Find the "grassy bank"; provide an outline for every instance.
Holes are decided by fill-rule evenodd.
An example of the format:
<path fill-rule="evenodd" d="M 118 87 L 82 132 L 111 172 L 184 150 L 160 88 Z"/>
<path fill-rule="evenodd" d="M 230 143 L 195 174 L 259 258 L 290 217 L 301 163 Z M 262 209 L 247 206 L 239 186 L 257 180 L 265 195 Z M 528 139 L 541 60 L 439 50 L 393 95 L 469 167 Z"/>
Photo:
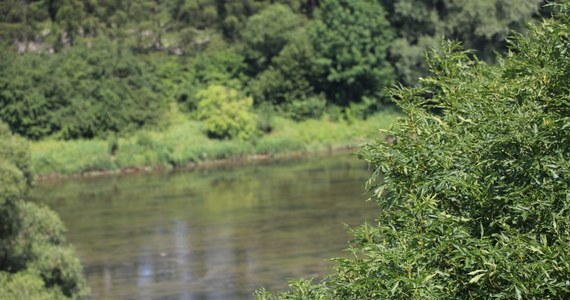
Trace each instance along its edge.
<path fill-rule="evenodd" d="M 394 112 L 383 112 L 364 120 L 359 120 L 352 122 L 334 122 L 327 120 L 310 120 L 298 123 L 287 119 L 275 119 L 272 132 L 250 141 L 216 140 L 207 137 L 201 123 L 193 121 L 183 121 L 162 131 L 139 131 L 127 137 L 104 140 L 83 140 L 69 141 L 47 140 L 31 143 L 32 163 L 36 174 L 41 177 L 78 175 L 86 173 L 160 168 L 165 169 L 179 168 L 222 159 L 237 159 L 260 155 L 277 155 L 295 152 L 314 152 L 360 144 L 364 142 L 378 137 L 378 129 L 389 127 L 399 115 Z"/>

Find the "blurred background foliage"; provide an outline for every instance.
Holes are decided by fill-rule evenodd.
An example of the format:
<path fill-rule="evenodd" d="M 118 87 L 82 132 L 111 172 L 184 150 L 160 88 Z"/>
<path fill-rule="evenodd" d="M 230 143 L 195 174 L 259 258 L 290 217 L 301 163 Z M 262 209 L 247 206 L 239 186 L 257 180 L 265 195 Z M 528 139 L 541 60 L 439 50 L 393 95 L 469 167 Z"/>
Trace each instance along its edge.
<path fill-rule="evenodd" d="M 397 82 L 414 86 L 427 70 L 424 60 L 425 47 L 437 47 L 443 37 L 460 40 L 466 48 L 477 49 L 476 55 L 484 61 L 493 62 L 497 53 L 505 52 L 505 36 L 512 28 L 524 33 L 528 21 L 540 16 L 541 0 L 484 0 L 478 1 L 424 0 L 323 0 L 236 0 L 151 0 L 129 1 L 93 0 L 5 0 L 0 6 L 0 118 L 15 132 L 31 139 L 53 138 L 58 139 L 93 138 L 127 134 L 141 128 L 158 128 L 169 123 L 172 110 L 179 110 L 190 119 L 198 119 L 198 92 L 212 85 L 222 85 L 254 99 L 254 107 L 272 106 L 276 114 L 299 120 L 322 117 L 327 112 L 340 112 L 340 119 L 362 117 L 353 106 L 366 102 L 366 108 L 377 111 L 391 104 L 384 89 Z"/>

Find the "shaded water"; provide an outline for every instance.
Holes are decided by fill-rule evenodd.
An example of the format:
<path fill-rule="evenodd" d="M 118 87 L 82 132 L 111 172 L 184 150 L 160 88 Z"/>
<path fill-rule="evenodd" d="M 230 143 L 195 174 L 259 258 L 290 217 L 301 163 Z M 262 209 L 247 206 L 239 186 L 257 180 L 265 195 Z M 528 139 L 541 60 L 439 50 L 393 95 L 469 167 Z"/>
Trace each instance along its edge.
<path fill-rule="evenodd" d="M 366 203 L 363 185 L 370 172 L 363 163 L 350 156 L 337 156 L 249 166 L 232 169 L 91 179 L 39 184 L 32 192 L 32 200 L 46 204 L 59 213 L 68 228 L 68 239 L 75 247 L 82 261 L 94 299 L 252 299 L 252 292 L 262 286 L 271 289 L 284 289 L 289 278 L 323 276 L 331 267 L 330 257 L 347 255 L 343 252 L 350 237 L 342 223 L 356 226 L 365 220 L 372 221 L 376 211 L 374 203 Z"/>

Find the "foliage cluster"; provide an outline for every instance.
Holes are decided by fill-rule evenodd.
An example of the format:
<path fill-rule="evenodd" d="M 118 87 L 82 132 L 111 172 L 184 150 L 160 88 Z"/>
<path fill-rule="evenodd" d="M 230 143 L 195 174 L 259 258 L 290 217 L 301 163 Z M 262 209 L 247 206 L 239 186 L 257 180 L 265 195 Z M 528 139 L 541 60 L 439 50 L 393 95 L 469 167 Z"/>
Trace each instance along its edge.
<path fill-rule="evenodd" d="M 46 207 L 27 202 L 23 200 L 32 181 L 31 160 L 27 145 L 24 140 L 11 134 L 6 125 L 0 124 L 0 248 L 0 294 L 2 299 L 84 299 L 89 295 L 82 272 L 82 268 L 74 252 L 66 243 L 64 235 L 65 228 L 55 213 Z"/>
<path fill-rule="evenodd" d="M 453 42 L 444 43 L 441 52 L 433 54 L 430 61 L 431 76 L 420 81 L 420 87 L 393 89 L 393 98 L 407 115 L 399 121 L 399 129 L 390 133 L 394 135 L 393 145 L 381 141 L 364 147 L 359 154 L 376 170 L 368 183 L 380 207 L 377 224 L 364 225 L 354 231 L 354 239 L 350 250 L 354 257 L 350 259 L 339 259 L 335 272 L 316 285 L 304 279 L 291 284 L 291 291 L 273 296 L 263 291 L 258 292 L 258 298 L 314 299 L 569 299 L 570 252 L 570 108 L 570 2 L 554 6 L 560 11 L 551 18 L 531 26 L 527 37 L 517 34 L 510 38 L 510 50 L 494 67 L 482 62 Z"/>
<path fill-rule="evenodd" d="M 381 98 L 382 91 L 393 82 L 393 70 L 386 56 L 387 50 L 393 38 L 393 31 L 385 16 L 384 8 L 375 1 L 359 1 L 339 0 L 337 1 L 324 1 L 321 7 L 311 35 L 314 42 L 316 64 L 323 82 L 316 88 L 327 95 L 327 99 L 333 102 L 346 105 L 351 102 L 359 102 L 364 96 Z"/>
<path fill-rule="evenodd" d="M 0 70 L 0 118 L 10 126 L 17 133 L 33 139 L 54 135 L 67 139 L 74 138 L 90 138 L 112 132 L 124 132 L 148 124 L 155 124 L 164 112 L 165 104 L 157 75 L 153 67 L 126 51 L 122 51 L 117 45 L 101 39 L 97 44 L 91 47 L 76 46 L 66 53 L 48 54 L 37 54 L 29 53 L 19 55 L 6 51 L 2 53 L 2 66 Z"/>
<path fill-rule="evenodd" d="M 199 91 L 196 96 L 199 100 L 197 111 L 198 118 L 203 121 L 209 135 L 218 138 L 236 138 L 245 140 L 251 137 L 254 133 L 256 126 L 254 116 L 251 110 L 254 100 L 250 97 L 240 97 L 239 91 L 219 85 L 210 85 L 207 89 Z"/>
<path fill-rule="evenodd" d="M 387 17 L 396 30 L 397 36 L 390 49 L 390 59 L 394 65 L 397 72 L 399 81 L 408 84 L 416 84 L 419 77 L 427 75 L 427 67 L 424 62 L 426 48 L 437 48 L 443 38 L 461 41 L 466 48 L 477 50 L 476 55 L 486 62 L 494 62 L 496 52 L 504 52 L 506 48 L 505 38 L 510 31 L 524 32 L 527 24 L 537 14 L 540 7 L 546 2 L 542 0 L 487 0 L 481 1 L 457 0 L 380 0 L 387 11 Z"/>
<path fill-rule="evenodd" d="M 298 120 L 321 117 L 328 111 L 337 111 L 340 119 L 352 119 L 361 114 L 355 112 L 364 106 L 367 110 L 380 109 L 388 101 L 383 89 L 398 80 L 413 85 L 424 70 L 423 51 L 444 36 L 460 39 L 469 47 L 478 49 L 485 60 L 493 60 L 495 50 L 503 50 L 505 33 L 510 29 L 523 29 L 527 21 L 535 16 L 542 0 L 481 1 L 357 0 L 307 0 L 251 1 L 247 0 L 91 1 L 76 0 L 54 1 L 41 0 L 27 1 L 8 0 L 0 5 L 0 118 L 16 132 L 32 139 L 51 137 L 62 139 L 88 138 L 127 133 L 139 128 L 164 124 L 170 105 L 177 104 L 192 118 L 197 118 L 198 94 L 212 85 L 223 85 L 253 99 L 256 107 L 271 105 L 278 114 Z M 247 131 L 241 136 L 251 136 Z"/>

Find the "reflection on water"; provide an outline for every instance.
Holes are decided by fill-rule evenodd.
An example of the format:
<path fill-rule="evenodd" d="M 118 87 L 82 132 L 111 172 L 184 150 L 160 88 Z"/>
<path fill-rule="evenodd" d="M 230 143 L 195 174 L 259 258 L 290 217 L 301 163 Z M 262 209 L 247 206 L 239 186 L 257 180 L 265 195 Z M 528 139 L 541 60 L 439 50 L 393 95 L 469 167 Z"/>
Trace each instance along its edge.
<path fill-rule="evenodd" d="M 342 224 L 357 225 L 365 220 L 372 221 L 375 213 L 374 204 L 365 203 L 363 184 L 369 173 L 364 164 L 349 155 L 252 166 L 224 170 L 129 176 L 39 184 L 32 192 L 32 200 L 45 203 L 58 212 L 68 228 L 68 236 L 81 258 L 95 299 L 249 299 L 254 290 L 262 286 L 272 289 L 284 289 L 289 278 L 314 277 L 324 274 L 332 265 L 328 258 L 343 255 L 342 249 L 346 248 L 349 237 Z"/>

